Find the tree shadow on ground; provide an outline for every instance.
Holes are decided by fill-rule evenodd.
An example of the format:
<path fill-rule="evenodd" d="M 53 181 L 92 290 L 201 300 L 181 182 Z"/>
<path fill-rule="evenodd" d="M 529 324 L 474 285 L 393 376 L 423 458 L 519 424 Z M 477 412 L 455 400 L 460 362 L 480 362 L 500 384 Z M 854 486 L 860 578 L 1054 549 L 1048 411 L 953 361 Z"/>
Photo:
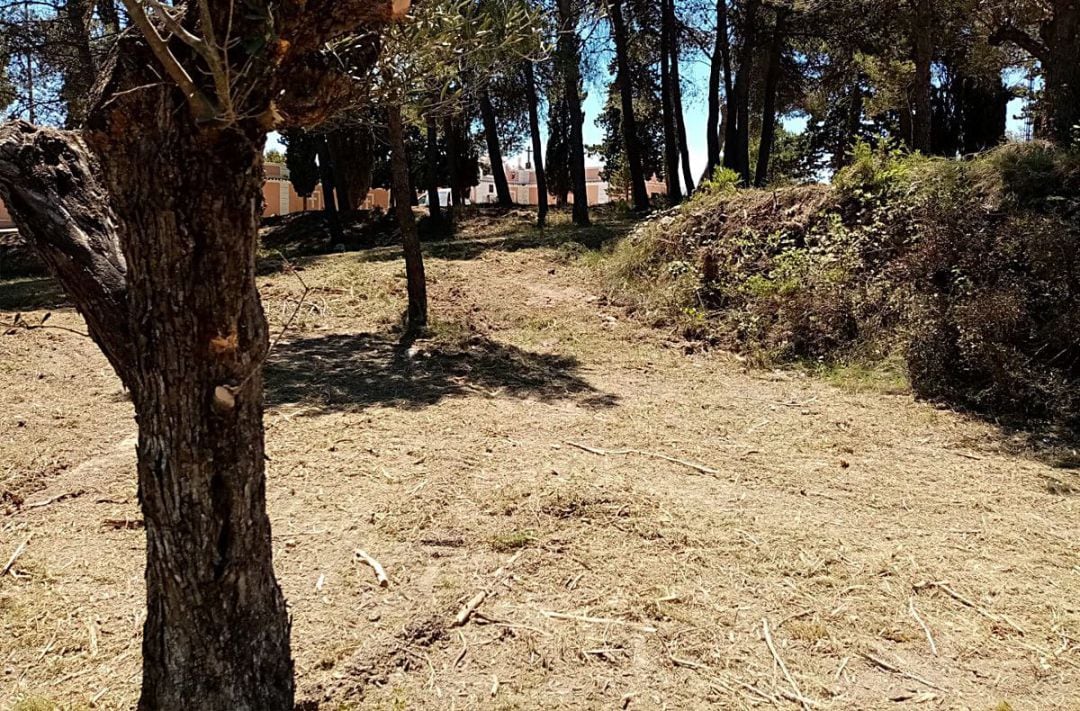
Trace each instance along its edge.
<path fill-rule="evenodd" d="M 617 396 L 600 392 L 577 374 L 579 363 L 574 357 L 535 353 L 475 335 L 459 345 L 451 346 L 433 341 L 401 342 L 390 334 L 335 334 L 278 343 L 265 369 L 267 405 L 274 406 L 302 402 L 325 411 L 346 410 L 378 404 L 404 408 L 422 408 L 449 398 L 474 394 L 534 399 L 539 401 L 572 400 L 586 407 L 605 408 L 617 405 Z"/>
<path fill-rule="evenodd" d="M 32 278 L 23 277 L 0 281 L 0 311 L 16 312 L 32 310 L 57 308 L 71 305 L 58 282 L 50 277 L 44 277 Z"/>
<path fill-rule="evenodd" d="M 612 224 L 595 224 L 584 228 L 566 224 L 550 226 L 543 229 L 532 226 L 517 226 L 513 231 L 493 237 L 470 238 L 466 236 L 443 241 L 421 243 L 425 256 L 439 259 L 454 260 L 474 260 L 489 251 L 512 252 L 525 249 L 553 248 L 574 243 L 589 250 L 595 250 L 625 235 L 631 223 L 627 222 Z M 402 257 L 399 246 L 368 250 L 359 256 L 362 261 L 375 262 L 398 260 Z M 476 226 L 472 225 L 469 232 L 476 232 Z"/>

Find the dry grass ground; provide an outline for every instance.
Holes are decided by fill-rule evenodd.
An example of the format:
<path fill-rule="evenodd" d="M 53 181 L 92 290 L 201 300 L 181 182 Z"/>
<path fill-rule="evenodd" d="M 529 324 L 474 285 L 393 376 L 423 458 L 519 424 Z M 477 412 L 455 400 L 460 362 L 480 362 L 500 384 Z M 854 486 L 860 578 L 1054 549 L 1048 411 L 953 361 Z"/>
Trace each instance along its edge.
<path fill-rule="evenodd" d="M 404 297 L 404 271 L 393 250 L 319 257 L 303 262 L 302 278 L 313 290 L 268 367 L 268 502 L 274 528 L 276 568 L 291 610 L 299 695 L 310 709 L 733 709 L 759 707 L 830 709 L 1080 709 L 1080 523 L 1077 474 L 1037 456 L 1029 440 L 881 389 L 842 387 L 794 372 L 749 372 L 722 354 L 686 355 L 597 295 L 587 262 L 529 234 L 428 250 L 434 336 L 402 346 L 394 330 Z M 130 708 L 138 695 L 143 543 L 135 494 L 131 406 L 92 343 L 64 330 L 18 330 L 0 338 L 0 492 L 0 565 L 29 540 L 0 583 L 0 708 Z M 75 314 L 41 281 L 0 283 L 4 322 L 18 308 L 33 322 L 51 308 L 50 326 L 83 327 Z M 293 274 L 259 278 L 269 316 L 277 325 L 292 312 L 303 287 Z M 383 589 L 354 551 L 361 548 L 384 564 L 391 583 Z M 454 627 L 455 614 L 482 590 L 487 595 L 467 623 Z"/>

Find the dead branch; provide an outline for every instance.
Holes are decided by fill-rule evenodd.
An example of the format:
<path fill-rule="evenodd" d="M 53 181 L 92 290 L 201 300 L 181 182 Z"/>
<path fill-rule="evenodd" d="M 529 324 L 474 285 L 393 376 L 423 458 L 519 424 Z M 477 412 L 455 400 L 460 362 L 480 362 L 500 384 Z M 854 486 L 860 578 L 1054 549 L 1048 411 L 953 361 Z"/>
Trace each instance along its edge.
<path fill-rule="evenodd" d="M 23 510 L 26 510 L 45 507 L 64 500 L 77 497 L 85 493 L 85 490 L 77 490 L 75 491 L 62 493 L 41 501 L 28 504 L 23 507 Z"/>
<path fill-rule="evenodd" d="M 804 709 L 808 711 L 811 705 L 809 701 L 801 692 L 797 684 L 777 650 L 773 642 L 767 619 L 762 619 L 764 637 L 768 648 L 794 692 L 797 701 L 801 704 Z"/>
<path fill-rule="evenodd" d="M 607 618 L 601 618 L 554 611 L 541 610 L 540 613 L 547 618 L 582 622 L 594 624 L 602 624 L 617 625 L 632 628 L 645 633 L 654 633 L 658 631 L 656 627 L 631 622 L 622 620 Z"/>
<path fill-rule="evenodd" d="M 711 476 L 718 476 L 721 472 L 707 466 L 661 453 L 635 449 L 609 450 L 594 447 L 567 440 L 567 444 L 587 452 L 602 456 L 635 454 L 652 458 L 660 459 L 681 465 Z"/>
<path fill-rule="evenodd" d="M 1007 625 L 1021 635 L 1026 635 L 1025 630 L 1004 615 L 999 615 L 983 608 L 954 590 L 950 586 L 943 582 L 935 581 L 930 581 L 917 584 L 913 587 L 917 590 L 929 587 L 935 587 L 941 590 L 958 602 L 974 610 L 986 618 L 998 623 Z"/>
<path fill-rule="evenodd" d="M 356 549 L 354 553 L 357 558 L 365 563 L 372 568 L 374 572 L 380 587 L 387 587 L 389 584 L 389 579 L 382 565 L 367 553 L 361 549 Z"/>
<path fill-rule="evenodd" d="M 914 605 L 914 598 L 909 598 L 909 610 L 911 615 L 922 628 L 927 638 L 931 650 L 934 656 L 938 656 L 938 653 L 935 641 L 928 626 L 919 614 Z"/>
<path fill-rule="evenodd" d="M 459 611 L 455 617 L 452 626 L 459 627 L 464 625 L 486 598 L 488 594 L 486 590 L 481 590 L 468 600 L 464 606 Z"/>
<path fill-rule="evenodd" d="M 873 664 L 884 670 L 891 672 L 903 677 L 917 682 L 934 689 L 941 690 L 941 687 L 917 675 L 905 671 L 901 669 L 881 658 L 866 652 L 862 652 L 861 655 Z"/>
<path fill-rule="evenodd" d="M 2 570 L 0 570 L 0 578 L 12 571 L 13 566 L 16 561 L 23 553 L 27 547 L 30 540 L 29 536 L 24 542 L 17 547 L 15 551 Z"/>

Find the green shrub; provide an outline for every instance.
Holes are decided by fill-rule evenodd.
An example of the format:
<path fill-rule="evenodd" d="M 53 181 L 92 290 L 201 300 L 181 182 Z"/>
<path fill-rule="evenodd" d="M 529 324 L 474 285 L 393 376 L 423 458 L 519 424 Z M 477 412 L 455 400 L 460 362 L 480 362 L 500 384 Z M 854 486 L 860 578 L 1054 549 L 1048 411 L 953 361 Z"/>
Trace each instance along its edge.
<path fill-rule="evenodd" d="M 644 224 L 615 249 L 607 270 L 614 294 L 648 312 L 650 320 L 683 326 L 685 335 L 701 337 L 768 362 L 803 360 L 826 364 L 903 355 L 915 393 L 991 412 L 1080 423 L 1080 174 L 1080 153 L 1038 143 L 1005 146 L 966 162 L 907 155 L 883 145 L 856 147 L 852 163 L 838 174 L 831 188 L 806 187 L 764 191 L 709 188 L 674 214 Z"/>

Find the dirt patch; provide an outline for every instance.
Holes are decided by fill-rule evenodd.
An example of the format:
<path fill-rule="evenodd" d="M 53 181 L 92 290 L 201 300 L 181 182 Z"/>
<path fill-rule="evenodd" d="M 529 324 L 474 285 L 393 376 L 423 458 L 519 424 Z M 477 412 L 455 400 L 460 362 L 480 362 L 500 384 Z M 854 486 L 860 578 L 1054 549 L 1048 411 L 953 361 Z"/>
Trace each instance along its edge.
<path fill-rule="evenodd" d="M 902 396 L 847 390 L 793 372 L 750 372 L 720 354 L 687 356 L 597 297 L 589 270 L 550 247 L 509 251 L 486 244 L 429 261 L 434 335 L 418 343 L 399 345 L 395 330 L 404 301 L 404 273 L 397 259 L 348 254 L 304 261 L 303 281 L 315 288 L 267 369 L 268 496 L 277 572 L 290 605 L 299 697 L 307 708 L 662 709 L 795 707 L 796 688 L 818 709 L 953 708 L 1075 709 L 1080 690 L 1079 498 L 1047 485 L 1049 478 L 1072 483 L 1074 474 L 1017 451 L 993 428 Z M 4 490 L 23 499 L 0 518 L 0 564 L 24 541 L 30 541 L 0 585 L 0 706 L 45 698 L 66 707 L 131 708 L 138 694 L 144 542 L 138 522 L 133 459 L 123 448 L 133 429 L 130 405 L 90 342 L 66 331 L 20 331 L 0 338 L 4 407 L 0 420 Z M 288 319 L 303 288 L 292 274 L 259 279 L 274 329 Z M 391 579 L 386 589 L 352 552 L 360 547 L 380 561 Z M 487 595 L 464 625 L 454 626 L 455 615 L 482 590 Z M 78 317 L 64 309 L 52 318 L 77 329 Z M 38 508 L 25 505 L 82 490 Z"/>

